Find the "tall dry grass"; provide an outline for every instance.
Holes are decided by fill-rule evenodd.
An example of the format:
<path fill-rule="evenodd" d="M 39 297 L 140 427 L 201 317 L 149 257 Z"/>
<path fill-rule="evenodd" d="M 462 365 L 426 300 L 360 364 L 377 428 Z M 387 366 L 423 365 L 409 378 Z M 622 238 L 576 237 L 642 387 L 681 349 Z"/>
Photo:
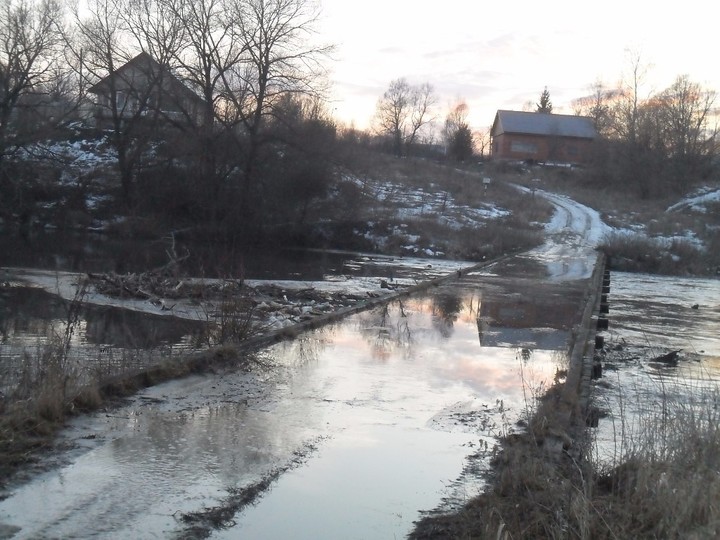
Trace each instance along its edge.
<path fill-rule="evenodd" d="M 598 248 L 608 256 L 609 264 L 614 270 L 623 271 L 653 273 L 668 275 L 705 275 L 713 273 L 713 256 L 709 251 L 700 249 L 687 240 L 675 239 L 669 242 L 651 238 L 644 234 L 613 233 L 605 237 Z"/>
<path fill-rule="evenodd" d="M 586 493 L 588 506 L 593 507 L 588 528 L 594 538 L 716 538 L 720 533 L 720 387 L 716 381 L 689 381 L 669 378 L 656 383 L 654 398 L 650 398 L 647 389 L 616 397 L 621 409 L 616 419 L 616 445 L 619 451 L 612 459 L 596 455 L 592 462 L 593 481 Z"/>
<path fill-rule="evenodd" d="M 209 312 L 206 331 L 199 338 L 195 351 L 178 355 L 171 350 L 146 350 L 97 351 L 97 358 L 80 358 L 73 352 L 73 345 L 84 324 L 82 312 L 86 291 L 85 284 L 79 284 L 73 299 L 67 303 L 65 317 L 61 322 L 51 327 L 47 340 L 33 349 L 25 350 L 12 382 L 4 385 L 0 398 L 0 486 L 23 466 L 35 460 L 39 451 L 52 445 L 54 436 L 70 415 L 95 410 L 136 392 L 142 388 L 194 373 L 236 366 L 243 368 L 255 364 L 252 354 L 240 355 L 236 345 L 254 334 L 257 329 L 252 316 L 252 306 L 234 297 L 230 290 L 217 301 L 215 311 Z"/>

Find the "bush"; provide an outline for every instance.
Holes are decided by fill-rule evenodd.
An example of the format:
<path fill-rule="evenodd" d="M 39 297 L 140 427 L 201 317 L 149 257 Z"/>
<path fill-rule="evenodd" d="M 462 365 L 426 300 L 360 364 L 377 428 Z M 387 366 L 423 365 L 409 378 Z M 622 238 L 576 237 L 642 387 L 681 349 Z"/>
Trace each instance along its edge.
<path fill-rule="evenodd" d="M 688 241 L 679 239 L 674 239 L 670 242 L 649 238 L 640 234 L 630 234 L 614 233 L 605 238 L 598 248 L 608 256 L 609 264 L 613 269 L 621 271 L 655 273 L 667 275 L 692 275 L 707 274 L 712 272 L 712 257 L 709 251 L 700 249 Z"/>

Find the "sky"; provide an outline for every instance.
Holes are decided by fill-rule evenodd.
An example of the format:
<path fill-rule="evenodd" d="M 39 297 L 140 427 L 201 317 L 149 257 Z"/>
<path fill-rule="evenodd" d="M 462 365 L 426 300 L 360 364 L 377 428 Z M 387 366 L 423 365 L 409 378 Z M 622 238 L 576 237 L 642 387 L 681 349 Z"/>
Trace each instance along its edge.
<path fill-rule="evenodd" d="M 720 64 L 717 58 L 720 47 L 720 3 L 704 0 L 664 3 L 642 0 L 605 0 L 601 2 L 505 0 L 491 2 L 484 0 L 320 0 L 319 38 L 336 47 L 328 64 L 332 86 L 331 107 L 335 119 L 361 129 L 369 128 L 377 101 L 393 80 L 404 76 L 411 84 L 431 83 L 438 98 L 438 117 L 443 120 L 450 106 L 462 98 L 469 106 L 468 122 L 473 129 L 484 129 L 491 125 L 497 109 L 521 110 L 528 101 L 536 103 L 546 86 L 556 113 L 573 114 L 571 100 L 590 94 L 589 87 L 597 80 L 614 87 L 630 70 L 633 58 L 639 56 L 646 73 L 640 95 L 647 95 L 668 88 L 679 75 L 688 75 L 691 80 L 720 93 Z"/>

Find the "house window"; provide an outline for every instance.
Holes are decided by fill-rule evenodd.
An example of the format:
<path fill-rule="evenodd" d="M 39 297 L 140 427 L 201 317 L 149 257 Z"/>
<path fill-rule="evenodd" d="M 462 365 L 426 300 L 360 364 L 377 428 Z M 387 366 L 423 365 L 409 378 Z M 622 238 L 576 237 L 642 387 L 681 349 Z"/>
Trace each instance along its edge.
<path fill-rule="evenodd" d="M 125 105 L 126 99 L 125 93 L 120 91 L 119 90 L 116 94 L 116 105 L 118 109 L 123 109 Z"/>
<path fill-rule="evenodd" d="M 511 141 L 511 151 L 520 153 L 529 154 L 537 154 L 538 150 L 537 145 L 534 143 L 519 141 Z"/>
<path fill-rule="evenodd" d="M 576 146 L 572 145 L 568 145 L 566 149 L 568 155 L 574 157 L 578 155 L 578 150 Z"/>

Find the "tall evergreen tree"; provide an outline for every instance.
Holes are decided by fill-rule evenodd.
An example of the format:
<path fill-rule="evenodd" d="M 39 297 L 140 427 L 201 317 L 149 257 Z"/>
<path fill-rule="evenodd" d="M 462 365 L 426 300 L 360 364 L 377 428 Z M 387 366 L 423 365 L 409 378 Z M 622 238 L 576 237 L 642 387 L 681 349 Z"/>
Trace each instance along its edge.
<path fill-rule="evenodd" d="M 457 128 L 450 141 L 448 152 L 452 159 L 462 162 L 472 157 L 474 150 L 473 134 L 468 125 L 462 122 Z"/>
<path fill-rule="evenodd" d="M 537 103 L 537 108 L 536 112 L 541 113 L 547 114 L 551 114 L 553 108 L 552 104 L 550 100 L 550 94 L 546 86 L 541 94 L 539 103 Z"/>

